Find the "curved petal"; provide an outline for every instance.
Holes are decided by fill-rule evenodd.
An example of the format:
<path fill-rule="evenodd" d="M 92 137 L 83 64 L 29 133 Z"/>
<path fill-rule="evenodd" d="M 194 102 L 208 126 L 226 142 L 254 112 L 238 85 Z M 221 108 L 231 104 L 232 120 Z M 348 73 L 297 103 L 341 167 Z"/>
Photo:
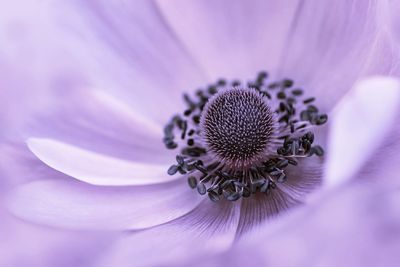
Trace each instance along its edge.
<path fill-rule="evenodd" d="M 228 253 L 219 257 L 225 259 L 224 264 L 230 266 L 244 266 L 237 263 L 244 262 L 251 266 L 381 266 L 396 266 L 400 257 L 397 252 L 400 247 L 400 228 L 398 222 L 400 218 L 400 200 L 398 188 L 379 192 L 372 184 L 354 185 L 343 188 L 313 204 L 310 208 L 304 210 L 280 224 L 280 228 L 263 227 L 263 231 L 255 232 L 248 238 L 239 243 Z M 212 266 L 213 261 L 209 261 L 208 264 L 200 264 L 194 266 Z M 214 262 L 222 261 L 217 258 Z"/>
<path fill-rule="evenodd" d="M 365 75 L 390 74 L 394 63 L 400 61 L 399 53 L 395 53 L 393 49 L 382 40 L 381 28 L 377 18 L 379 14 L 380 6 L 384 1 L 362 0 L 342 0 L 334 1 L 328 4 L 322 1 L 314 0 L 304 2 L 299 6 L 286 42 L 285 52 L 281 62 L 280 71 L 282 75 L 290 76 L 310 92 L 319 98 L 319 102 L 326 112 L 350 89 L 356 80 Z"/>
<path fill-rule="evenodd" d="M 395 116 L 394 120 L 389 128 L 389 129 L 378 148 L 374 151 L 372 156 L 366 160 L 359 171 L 355 176 L 355 182 L 361 179 L 365 181 L 369 184 L 373 184 L 377 191 L 384 189 L 388 190 L 400 187 L 400 181 L 399 177 L 400 169 L 400 159 L 399 155 L 400 147 L 400 116 Z M 395 111 L 396 115 L 400 113 L 400 107 L 399 105 Z"/>
<path fill-rule="evenodd" d="M 13 67 L 11 66 L 10 62 L 4 60 L 0 53 L 0 97 L 1 101 L 0 124 L 1 129 L 0 136 L 2 138 L 9 138 L 15 134 L 15 130 L 21 127 L 26 121 L 30 114 L 37 110 L 40 107 L 44 106 L 43 101 L 49 96 L 42 90 L 38 90 L 38 88 L 33 89 L 32 75 L 24 71 L 18 71 Z M 25 79 L 20 79 L 22 75 Z M 22 105 L 24 108 L 20 109 Z"/>
<path fill-rule="evenodd" d="M 59 177 L 56 175 L 64 175 L 47 166 L 35 157 L 25 144 L 6 142 L 0 144 L 0 170 L 1 172 L 0 187 L 6 191 L 16 186 L 33 180 L 42 179 L 48 177 Z"/>
<path fill-rule="evenodd" d="M 144 115 L 154 122 L 165 123 L 173 113 L 180 110 L 182 90 L 186 90 L 202 84 L 205 79 L 202 73 L 165 23 L 153 1 L 139 0 L 134 2 L 124 1 L 84 1 L 74 0 L 52 5 L 51 11 L 55 34 L 61 38 L 59 46 L 67 51 L 69 56 L 76 60 L 77 69 L 84 74 L 90 84 L 102 88 L 131 106 L 134 111 Z"/>
<path fill-rule="evenodd" d="M 290 195 L 287 194 L 279 189 L 275 189 L 270 195 L 261 194 L 244 200 L 242 204 L 240 220 L 237 233 L 239 238 L 244 234 L 261 226 L 264 222 L 277 216 L 281 213 L 286 211 L 290 207 L 301 203 Z"/>
<path fill-rule="evenodd" d="M 136 113 L 128 106 L 102 91 L 89 88 L 78 88 L 81 90 L 71 90 L 67 93 L 62 93 L 58 94 L 59 100 L 55 101 L 54 107 L 41 116 L 29 125 L 24 134 L 26 139 L 32 136 L 56 139 L 89 150 L 114 157 L 137 162 L 152 163 L 170 163 L 175 154 L 171 151 L 167 150 L 162 142 L 162 125 L 152 123 L 151 121 Z M 60 89 L 66 89 L 64 84 Z"/>
<path fill-rule="evenodd" d="M 217 253 L 221 253 L 229 248 L 234 240 L 240 212 L 239 203 L 225 202 L 214 203 L 206 199 L 195 209 L 190 213 L 169 223 L 147 230 L 136 233 L 129 233 L 117 243 L 113 247 L 109 254 L 106 254 L 99 266 L 118 266 L 122 267 L 143 266 L 175 266 L 187 262 L 181 266 L 188 266 L 205 255 L 211 256 Z"/>
<path fill-rule="evenodd" d="M 13 2 L 2 5 L 0 23 L 0 37 L 2 44 L 0 55 L 0 95 L 1 103 L 0 122 L 2 130 L 0 136 L 5 136 L 8 138 L 14 138 L 17 134 L 19 129 L 27 122 L 31 115 L 36 112 L 46 110 L 52 100 L 52 94 L 53 88 L 46 83 L 60 73 L 61 66 L 66 67 L 67 57 L 60 57 L 60 54 L 55 53 L 55 49 L 53 40 L 54 36 L 43 34 L 47 31 L 49 24 L 45 22 L 47 17 L 43 9 L 43 5 L 31 0 L 23 1 L 18 0 Z M 44 49 L 42 45 L 47 45 Z M 26 63 L 29 58 L 29 64 Z"/>
<path fill-rule="evenodd" d="M 324 182 L 327 187 L 335 186 L 353 177 L 365 163 L 374 153 L 380 145 L 393 125 L 396 114 L 400 104 L 400 81 L 394 78 L 377 77 L 370 78 L 358 83 L 355 87 L 336 107 L 332 115 L 330 124 L 331 128 L 330 137 L 328 147 L 328 158 L 326 166 Z"/>
<path fill-rule="evenodd" d="M 19 187 L 10 194 L 7 204 L 12 213 L 20 218 L 38 223 L 59 227 L 94 230 L 99 229 L 119 230 L 130 229 L 142 229 L 168 222 L 189 212 L 200 203 L 200 196 L 190 190 L 186 181 L 182 179 L 160 185 L 124 187 L 97 187 L 68 179 L 44 180 L 32 182 Z"/>
<path fill-rule="evenodd" d="M 284 183 L 277 183 L 277 188 L 270 191 L 269 195 L 260 194 L 242 201 L 240 220 L 239 222 L 237 234 L 239 239 L 240 237 L 248 232 L 257 230 L 257 228 L 263 227 L 268 220 L 275 220 L 276 222 L 282 219 L 282 215 L 288 211 L 303 203 L 307 200 L 307 195 L 321 185 L 322 180 L 323 160 L 319 158 L 313 157 L 300 161 L 298 166 L 289 167 L 285 170 L 288 178 Z"/>
<path fill-rule="evenodd" d="M 0 233 L 2 237 L 2 241 L 0 244 L 0 266 L 4 266 L 15 267 L 19 266 L 42 267 L 52 267 L 57 266 L 61 267 L 74 266 L 91 266 L 95 263 L 95 259 L 104 253 L 107 249 L 110 242 L 114 241 L 116 234 L 105 232 L 70 231 L 50 229 L 46 227 L 42 227 L 24 222 L 12 216 L 3 210 L 0 210 L 1 224 Z M 27 242 L 28 239 L 33 242 Z"/>
<path fill-rule="evenodd" d="M 400 2 L 395 0 L 385 0 L 387 1 L 382 1 L 382 7 L 380 11 L 380 16 L 379 18 L 381 22 L 388 32 L 391 38 L 397 42 L 397 45 L 400 45 L 400 21 L 399 17 L 396 13 L 400 8 Z"/>
<path fill-rule="evenodd" d="M 30 138 L 27 142 L 29 149 L 43 162 L 49 166 L 59 171 L 75 178 L 81 181 L 96 185 L 107 185 L 116 186 L 153 184 L 177 179 L 176 176 L 167 175 L 168 165 L 147 164 L 131 162 L 111 157 L 93 152 L 68 144 L 56 140 L 37 138 Z"/>
<path fill-rule="evenodd" d="M 163 15 L 184 44 L 212 79 L 223 77 L 231 79 L 249 79 L 261 70 L 275 71 L 284 47 L 286 36 L 288 32 L 299 1 L 295 0 L 283 1 L 272 1 L 254 0 L 246 1 L 236 0 L 196 1 L 175 0 L 171 1 L 156 1 Z"/>

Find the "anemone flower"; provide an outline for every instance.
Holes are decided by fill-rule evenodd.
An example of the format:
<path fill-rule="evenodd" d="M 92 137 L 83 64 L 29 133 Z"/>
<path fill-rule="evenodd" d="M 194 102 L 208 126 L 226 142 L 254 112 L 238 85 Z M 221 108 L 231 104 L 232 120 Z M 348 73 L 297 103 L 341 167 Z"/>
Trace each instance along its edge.
<path fill-rule="evenodd" d="M 267 224 L 280 222 L 282 214 L 308 208 L 315 199 L 322 198 L 336 186 L 343 184 L 357 172 L 367 156 L 374 153 L 390 127 L 398 104 L 399 82 L 393 78 L 376 77 L 355 85 L 357 80 L 372 74 L 396 75 L 398 58 L 386 26 L 386 21 L 381 19 L 382 4 L 372 1 L 336 1 L 328 5 L 319 1 L 222 1 L 142 1 L 128 2 L 75 1 L 50 5 L 43 2 L 41 11 L 46 27 L 42 32 L 52 41 L 41 46 L 56 52 L 69 71 L 50 75 L 44 84 L 53 88 L 58 96 L 48 108 L 23 129 L 22 136 L 26 145 L 15 143 L 4 150 L 7 173 L 12 176 L 24 170 L 36 178 L 10 192 L 8 207 L 14 215 L 25 220 L 59 228 L 95 231 L 107 230 L 117 234 L 109 251 L 99 259 L 98 266 L 161 266 L 191 263 L 227 250 Z M 329 117 L 332 127 L 325 127 Z"/>
<path fill-rule="evenodd" d="M 398 250 L 400 246 L 399 225 L 399 192 L 398 165 L 399 159 L 396 155 L 399 147 L 398 135 L 399 137 L 398 118 L 382 114 L 381 119 L 390 121 L 389 127 L 379 127 L 378 131 L 371 131 L 370 125 L 372 117 L 378 118 L 379 109 L 375 109 L 371 114 L 361 106 L 370 107 L 369 101 L 375 101 L 370 98 L 374 87 L 389 88 L 382 85 L 383 80 L 370 79 L 361 83 L 352 91 L 353 97 L 344 99 L 335 110 L 331 125 L 331 137 L 327 149 L 330 153 L 326 163 L 325 187 L 312 197 L 305 208 L 286 213 L 277 220 L 268 221 L 225 252 L 197 262 L 194 266 L 241 266 L 245 265 L 260 266 L 397 266 L 399 259 Z M 379 110 L 393 114 L 397 114 L 399 110 L 398 96 L 399 82 L 393 81 L 397 84 L 390 99 L 397 98 L 395 105 L 390 104 L 394 109 L 390 111 L 383 108 Z M 365 94 L 363 97 L 354 97 L 354 94 Z M 349 119 L 349 113 L 357 116 Z M 337 132 L 346 133 L 345 138 Z M 366 137 L 374 132 L 375 137 Z M 364 135 L 359 131 L 370 132 Z M 390 160 L 384 159 L 388 155 Z M 351 143 L 351 148 L 347 142 Z"/>

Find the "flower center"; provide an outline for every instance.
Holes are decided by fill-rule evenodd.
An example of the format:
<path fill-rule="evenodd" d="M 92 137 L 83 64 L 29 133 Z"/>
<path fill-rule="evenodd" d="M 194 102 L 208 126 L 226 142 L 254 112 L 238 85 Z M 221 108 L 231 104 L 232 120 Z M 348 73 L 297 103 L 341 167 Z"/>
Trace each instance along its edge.
<path fill-rule="evenodd" d="M 209 100 L 205 107 L 201 117 L 200 131 L 204 143 L 210 152 L 214 154 L 216 158 L 223 162 L 232 169 L 244 169 L 254 164 L 263 157 L 271 138 L 273 130 L 273 121 L 272 112 L 269 107 L 266 100 L 260 93 L 253 89 L 245 89 L 237 87 L 229 90 L 224 90 Z"/>
<path fill-rule="evenodd" d="M 212 201 L 218 201 L 222 197 L 231 201 L 257 194 L 268 194 L 287 180 L 286 169 L 297 166 L 302 158 L 306 158 L 314 155 L 322 156 L 325 151 L 318 145 L 314 145 L 314 135 L 312 131 L 315 126 L 324 124 L 327 120 L 327 114 L 320 114 L 318 108 L 313 104 L 315 98 L 302 98 L 303 90 L 295 87 L 293 81 L 286 79 L 276 82 L 266 82 L 267 73 L 261 72 L 254 81 L 242 87 L 237 80 L 229 84 L 223 79 L 205 89 L 197 90 L 194 99 L 187 94 L 183 95 L 188 108 L 180 115 L 175 115 L 164 129 L 164 144 L 169 149 L 181 148 L 176 158 L 176 163 L 169 168 L 167 172 L 171 175 L 178 173 L 187 177 L 190 188 L 196 189 L 200 195 L 207 194 Z"/>

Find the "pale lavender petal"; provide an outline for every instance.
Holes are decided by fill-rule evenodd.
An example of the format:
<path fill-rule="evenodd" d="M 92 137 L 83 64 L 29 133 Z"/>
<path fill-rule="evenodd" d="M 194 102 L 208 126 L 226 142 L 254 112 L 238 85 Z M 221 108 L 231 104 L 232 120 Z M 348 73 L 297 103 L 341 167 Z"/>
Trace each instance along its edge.
<path fill-rule="evenodd" d="M 49 167 L 41 161 L 30 151 L 25 143 L 15 142 L 5 142 L 0 145 L 0 172 L 1 170 L 0 188 L 4 189 L 4 194 L 9 190 L 26 183 L 43 179 L 72 179 L 71 177 L 64 175 L 64 174 Z"/>
<path fill-rule="evenodd" d="M 9 267 L 29 266 L 32 267 L 68 267 L 72 266 L 79 267 L 83 267 L 92 266 L 95 262 L 97 257 L 101 256 L 107 249 L 110 243 L 115 240 L 115 233 L 59 230 L 44 227 L 24 222 L 0 211 L 1 225 L 0 232 L 2 239 L 0 243 L 0 266 Z"/>
<path fill-rule="evenodd" d="M 82 267 L 91 266 L 99 255 L 103 254 L 109 245 L 116 237 L 116 233 L 112 232 L 86 231 L 72 231 L 64 229 L 57 229 L 34 224 L 21 220 L 10 214 L 8 210 L 4 207 L 6 194 L 9 190 L 17 184 L 25 183 L 33 179 L 37 179 L 43 175 L 48 175 L 54 178 L 62 178 L 61 174 L 45 166 L 30 153 L 26 147 L 18 146 L 7 144 L 0 144 L 0 230 L 1 241 L 0 244 L 0 266 L 14 267 L 15 266 L 52 267 L 56 266 L 65 267 L 71 266 Z"/>
<path fill-rule="evenodd" d="M 265 226 L 262 230 L 253 232 L 251 236 L 243 240 L 227 253 L 199 261 L 193 266 L 218 266 L 222 264 L 232 266 L 241 266 L 245 263 L 251 266 L 356 266 L 397 266 L 399 259 L 398 251 L 400 247 L 400 228 L 398 223 L 400 210 L 399 188 L 394 188 L 384 191 L 378 191 L 365 184 L 363 186 L 355 185 L 337 190 L 317 203 L 313 203 L 309 209 L 305 209 L 286 218 L 278 224 Z"/>
<path fill-rule="evenodd" d="M 382 188 L 387 190 L 391 188 L 400 188 L 400 182 L 399 176 L 400 170 L 400 159 L 399 155 L 400 147 L 400 117 L 395 115 L 395 118 L 391 125 L 390 130 L 382 141 L 381 145 L 374 151 L 372 156 L 365 162 L 355 177 L 355 181 L 365 181 L 375 188 L 380 190 Z M 398 106 L 395 112 L 396 114 L 400 114 L 400 106 Z"/>
<path fill-rule="evenodd" d="M 380 18 L 379 16 L 380 21 L 383 25 L 387 31 L 391 38 L 397 42 L 397 45 L 400 45 L 400 19 L 398 15 L 398 10 L 400 10 L 400 2 L 396 0 L 389 0 L 387 1 L 382 1 L 382 6 L 380 10 Z"/>
<path fill-rule="evenodd" d="M 77 88 L 71 85 L 70 92 L 59 94 L 59 100 L 54 102 L 54 107 L 34 121 L 24 133 L 25 139 L 31 136 L 54 139 L 74 145 L 95 152 L 110 156 L 137 162 L 163 164 L 170 163 L 170 159 L 173 158 L 175 154 L 166 149 L 162 141 L 162 125 L 152 123 L 144 117 L 108 94 L 98 90 L 89 90 L 93 88 Z M 59 83 L 60 89 L 66 89 L 66 85 Z"/>
<path fill-rule="evenodd" d="M 79 229 L 122 229 L 140 229 L 155 226 L 175 219 L 193 210 L 200 202 L 202 198 L 188 187 L 186 180 L 181 179 L 173 182 L 150 186 L 114 187 L 100 186 L 93 186 L 67 178 L 54 180 L 44 180 L 32 182 L 19 187 L 10 194 L 8 201 L 9 208 L 17 217 L 38 223 L 60 227 Z"/>
<path fill-rule="evenodd" d="M 162 13 L 175 32 L 203 68 L 213 80 L 222 77 L 232 79 L 249 79 L 261 70 L 275 71 L 284 50 L 286 38 L 297 6 L 301 1 L 269 1 L 257 0 L 243 1 L 239 0 L 195 1 L 175 0 L 173 1 L 157 1 Z"/>
<path fill-rule="evenodd" d="M 50 89 L 38 86 L 36 79 L 37 77 L 28 71 L 12 66 L 11 62 L 4 58 L 0 51 L 0 99 L 1 103 L 0 120 L 0 125 L 1 129 L 0 134 L 0 138 L 12 138 L 17 135 L 19 129 L 27 122 L 30 117 L 30 115 L 40 110 L 45 110 L 48 105 L 51 98 Z M 22 80 L 21 77 L 25 77 Z"/>
<path fill-rule="evenodd" d="M 239 220 L 238 233 L 237 231 L 239 237 L 244 234 L 261 226 L 268 220 L 279 219 L 277 215 L 284 213 L 287 209 L 299 204 L 300 202 L 290 195 L 278 189 L 273 190 L 268 196 L 264 194 L 256 195 L 248 199 L 242 201 L 240 221 Z"/>
<path fill-rule="evenodd" d="M 169 117 L 183 106 L 181 99 L 182 90 L 189 90 L 202 84 L 206 79 L 177 39 L 174 34 L 165 23 L 157 7 L 152 1 L 142 0 L 130 2 L 90 1 L 66 1 L 52 7 L 53 16 L 51 21 L 55 26 L 54 30 L 63 38 L 59 46 L 67 50 L 76 62 L 77 66 L 87 79 L 89 84 L 99 87 L 131 105 L 132 109 L 144 115 L 154 122 L 165 123 Z"/>
<path fill-rule="evenodd" d="M 107 249 L 110 243 L 115 240 L 118 234 L 111 232 L 81 231 L 74 231 L 49 228 L 24 222 L 8 214 L 0 208 L 1 227 L 0 232 L 2 240 L 0 243 L 0 266 L 9 267 L 29 266 L 32 267 L 52 267 L 56 266 L 63 267 L 68 267 L 70 266 L 83 267 L 91 266 L 95 263 L 95 259 L 103 254 Z"/>
<path fill-rule="evenodd" d="M 277 183 L 277 188 L 271 191 L 269 195 L 259 194 L 247 199 L 243 199 L 241 209 L 240 219 L 237 233 L 239 238 L 240 237 L 250 231 L 255 231 L 261 227 L 266 227 L 264 223 L 269 222 L 282 220 L 282 215 L 307 201 L 308 194 L 319 187 L 322 183 L 323 159 L 313 157 L 315 158 L 307 158 L 307 160 L 301 160 L 298 166 L 293 167 L 289 167 L 286 169 L 287 179 L 284 183 Z"/>
<path fill-rule="evenodd" d="M 350 89 L 355 81 L 364 75 L 385 74 L 390 74 L 400 58 L 398 52 L 387 44 L 387 40 L 383 38 L 380 25 L 378 21 L 379 7 L 384 1 L 346 0 L 340 0 L 327 3 L 317 0 L 313 1 L 304 1 L 299 7 L 293 22 L 292 28 L 289 32 L 281 67 L 281 74 L 293 77 L 295 81 L 317 97 L 320 105 L 327 111 L 338 101 L 343 94 Z"/>
<path fill-rule="evenodd" d="M 0 117 L 0 122 L 4 127 L 0 135 L 4 135 L 9 131 L 8 138 L 13 138 L 18 132 L 17 130 L 25 124 L 34 112 L 46 110 L 52 104 L 55 89 L 51 82 L 62 77 L 71 81 L 82 80 L 81 75 L 77 75 L 77 66 L 76 61 L 72 63 L 65 51 L 57 45 L 63 39 L 60 34 L 55 34 L 54 23 L 49 23 L 49 13 L 44 2 L 39 3 L 31 0 L 22 1 L 16 0 L 2 5 L 0 20 L 0 37 L 2 41 L 0 56 L 0 98 L 2 102 L 2 109 Z M 64 93 L 69 90 L 64 88 Z"/>
<path fill-rule="evenodd" d="M 311 231 L 310 226 L 304 231 L 310 233 L 316 231 L 322 235 L 316 235 L 316 239 L 309 243 L 308 250 L 311 253 L 317 251 L 320 247 L 319 253 L 315 253 L 313 266 L 325 266 L 329 267 L 340 266 L 360 266 L 365 267 L 382 266 L 397 267 L 400 260 L 400 256 L 398 252 L 400 249 L 400 229 L 399 225 L 400 217 L 400 207 L 399 189 L 376 193 L 357 200 L 350 198 L 345 202 L 327 207 L 313 216 L 311 223 L 315 226 Z M 328 209 L 332 207 L 337 219 L 333 224 L 332 214 Z M 329 227 L 329 235 L 323 235 L 326 231 Z M 306 258 L 303 265 L 307 266 Z M 350 201 L 356 202 L 352 205 Z M 325 241 L 329 238 L 329 242 Z"/>
<path fill-rule="evenodd" d="M 186 262 L 186 266 L 191 265 L 198 260 L 202 260 L 205 256 L 210 257 L 215 254 L 223 252 L 230 248 L 234 240 L 240 212 L 240 203 L 224 202 L 214 203 L 206 199 L 199 206 L 190 213 L 169 223 L 147 230 L 135 233 L 129 233 L 117 243 L 113 247 L 109 254 L 106 254 L 100 263 L 98 267 L 115 266 L 123 267 L 140 266 L 175 266 L 179 263 Z"/>
<path fill-rule="evenodd" d="M 137 163 L 112 157 L 87 150 L 65 143 L 53 139 L 35 138 L 29 138 L 27 142 L 29 149 L 43 162 L 54 169 L 66 174 L 79 180 L 90 184 L 99 185 L 124 186 L 129 185 L 142 185 L 159 183 L 177 179 L 177 176 L 167 175 L 168 165 L 164 165 Z"/>
<path fill-rule="evenodd" d="M 391 130 L 400 102 L 400 83 L 396 78 L 374 77 L 359 82 L 335 108 L 332 114 L 330 123 L 331 131 L 327 149 L 328 153 L 328 159 L 326 165 L 324 182 L 326 187 L 332 187 L 343 183 L 354 176 L 370 157 L 374 155 L 376 150 L 381 144 L 387 133 Z"/>

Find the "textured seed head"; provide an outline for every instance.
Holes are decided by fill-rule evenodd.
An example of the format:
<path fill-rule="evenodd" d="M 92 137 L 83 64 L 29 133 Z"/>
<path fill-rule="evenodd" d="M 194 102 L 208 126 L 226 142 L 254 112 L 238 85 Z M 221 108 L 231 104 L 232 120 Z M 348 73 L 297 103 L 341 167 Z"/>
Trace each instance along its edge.
<path fill-rule="evenodd" d="M 260 93 L 253 89 L 234 88 L 229 90 L 225 90 L 212 97 L 206 105 L 202 114 L 201 121 L 201 133 L 203 140 L 209 151 L 213 154 L 222 162 L 234 169 L 244 169 L 249 167 L 264 157 L 267 148 L 272 136 L 273 128 L 273 119 L 271 110 L 265 99 Z"/>

